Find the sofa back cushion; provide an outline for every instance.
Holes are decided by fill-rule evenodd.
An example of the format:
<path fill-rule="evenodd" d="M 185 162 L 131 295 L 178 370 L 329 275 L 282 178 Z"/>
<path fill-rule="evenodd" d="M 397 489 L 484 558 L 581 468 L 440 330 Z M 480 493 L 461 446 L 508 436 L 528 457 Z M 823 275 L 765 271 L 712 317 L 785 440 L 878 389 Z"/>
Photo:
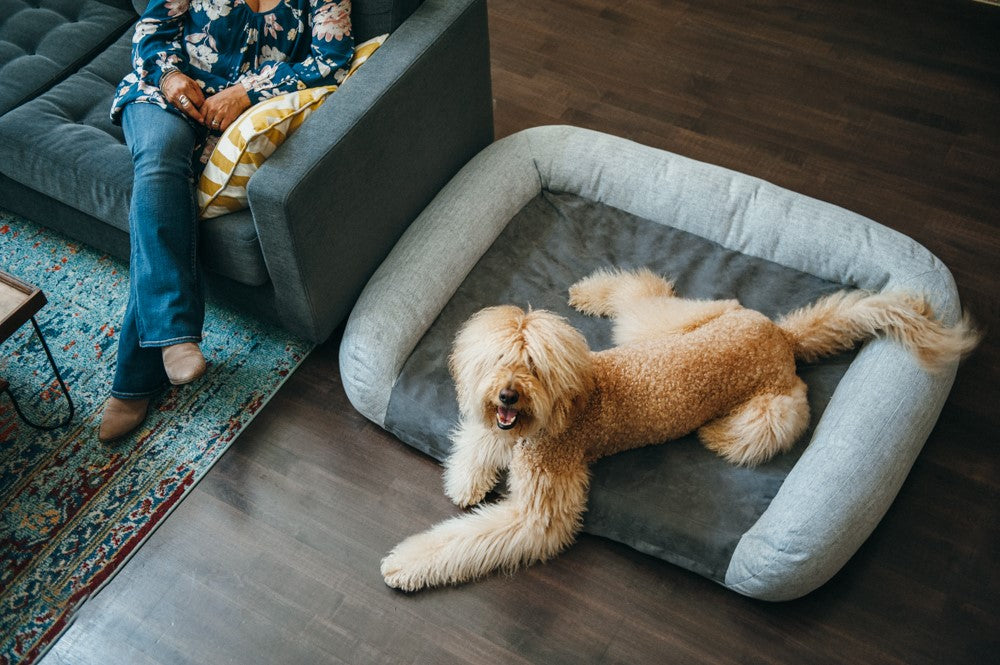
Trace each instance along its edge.
<path fill-rule="evenodd" d="M 95 0 L 0 0 L 0 115 L 39 95 L 83 65 L 128 28 L 135 16 L 129 11 Z"/>

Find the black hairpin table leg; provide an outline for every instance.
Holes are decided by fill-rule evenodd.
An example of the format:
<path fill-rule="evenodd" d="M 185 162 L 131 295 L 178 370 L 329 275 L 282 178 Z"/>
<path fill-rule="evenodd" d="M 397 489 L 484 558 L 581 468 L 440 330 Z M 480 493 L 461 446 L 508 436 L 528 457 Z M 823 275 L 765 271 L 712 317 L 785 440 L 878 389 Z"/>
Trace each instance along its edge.
<path fill-rule="evenodd" d="M 61 421 L 54 424 L 40 424 L 33 421 L 25 415 L 6 381 L 0 380 L 0 392 L 6 392 L 11 401 L 18 416 L 26 423 L 33 428 L 44 431 L 50 431 L 64 426 L 70 423 L 73 417 L 75 408 L 69 393 L 42 333 L 33 315 L 30 320 L 46 355 L 69 406 L 69 414 Z"/>

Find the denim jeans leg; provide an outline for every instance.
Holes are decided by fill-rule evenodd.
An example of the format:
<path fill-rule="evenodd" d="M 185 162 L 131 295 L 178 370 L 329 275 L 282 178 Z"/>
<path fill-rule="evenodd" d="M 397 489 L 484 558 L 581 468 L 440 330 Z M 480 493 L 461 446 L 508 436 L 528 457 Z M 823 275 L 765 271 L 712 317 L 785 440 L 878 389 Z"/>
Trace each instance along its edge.
<path fill-rule="evenodd" d="M 112 394 L 119 397 L 149 396 L 165 384 L 160 347 L 188 341 L 200 342 L 204 317 L 204 302 L 197 260 L 197 224 L 192 177 L 192 154 L 199 135 L 185 120 L 152 104 L 132 103 L 123 112 L 123 130 L 133 156 L 134 179 L 129 218 L 131 251 L 129 300 L 119 339 L 118 361 Z"/>
<path fill-rule="evenodd" d="M 116 369 L 111 392 L 112 396 L 122 399 L 139 399 L 149 397 L 168 386 L 169 382 L 162 360 L 161 349 L 153 347 L 144 348 L 139 345 L 139 335 L 135 313 L 135 300 L 132 296 L 130 286 L 130 295 L 123 322 L 120 328 Z"/>
<path fill-rule="evenodd" d="M 123 119 L 126 140 L 132 152 L 135 175 L 129 219 L 131 248 L 130 277 L 136 285 L 131 294 L 136 298 L 136 314 L 141 347 L 165 346 L 183 341 L 200 341 L 204 315 L 204 305 L 197 261 L 197 234 L 192 165 L 193 150 L 198 137 L 194 129 L 183 119 L 152 104 L 136 103 L 126 106 Z"/>

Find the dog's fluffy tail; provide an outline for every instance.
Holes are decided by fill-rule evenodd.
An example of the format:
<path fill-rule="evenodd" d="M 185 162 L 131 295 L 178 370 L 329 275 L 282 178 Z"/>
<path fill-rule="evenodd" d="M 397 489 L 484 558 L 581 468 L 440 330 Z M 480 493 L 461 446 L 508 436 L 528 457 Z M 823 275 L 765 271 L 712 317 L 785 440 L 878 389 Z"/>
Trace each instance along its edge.
<path fill-rule="evenodd" d="M 955 326 L 947 327 L 935 318 L 930 305 L 921 297 L 899 292 L 873 293 L 862 291 L 844 291 L 827 296 L 813 304 L 792 312 L 780 318 L 776 324 L 792 338 L 796 358 L 808 361 L 849 349 L 856 343 L 883 334 L 900 343 L 916 356 L 920 363 L 930 371 L 940 371 L 973 350 L 981 338 L 967 312 Z"/>

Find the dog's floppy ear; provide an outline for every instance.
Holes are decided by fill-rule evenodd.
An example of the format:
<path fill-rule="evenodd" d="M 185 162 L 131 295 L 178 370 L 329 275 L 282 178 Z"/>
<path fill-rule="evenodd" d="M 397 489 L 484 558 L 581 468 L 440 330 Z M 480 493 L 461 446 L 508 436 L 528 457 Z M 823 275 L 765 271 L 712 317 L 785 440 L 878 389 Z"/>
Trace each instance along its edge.
<path fill-rule="evenodd" d="M 524 311 L 515 306 L 496 306 L 482 309 L 469 318 L 456 334 L 452 352 L 449 357 L 449 370 L 455 385 L 459 407 L 463 416 L 471 416 L 477 413 L 481 407 L 475 384 L 480 381 L 492 371 L 506 341 L 512 321 L 518 320 L 524 316 Z"/>
<path fill-rule="evenodd" d="M 591 391 L 593 383 L 589 345 L 583 335 L 561 316 L 545 310 L 535 310 L 527 315 L 523 332 L 530 356 L 535 366 L 540 381 L 545 387 L 551 400 L 551 407 L 546 428 L 553 432 L 559 432 L 569 425 L 568 420 L 574 408 L 574 401 Z"/>

